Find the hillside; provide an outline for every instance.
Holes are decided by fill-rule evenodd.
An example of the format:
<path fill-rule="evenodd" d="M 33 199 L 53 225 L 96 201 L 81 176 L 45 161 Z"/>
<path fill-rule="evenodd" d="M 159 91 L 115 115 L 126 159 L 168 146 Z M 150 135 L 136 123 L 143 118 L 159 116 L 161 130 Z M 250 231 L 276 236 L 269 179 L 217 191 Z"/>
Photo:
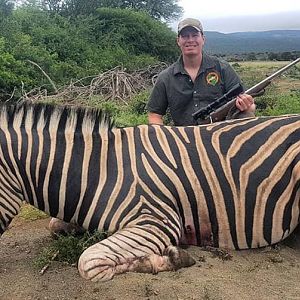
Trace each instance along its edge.
<path fill-rule="evenodd" d="M 254 52 L 256 53 L 261 52 L 281 52 L 300 51 L 300 30 L 271 30 L 273 31 L 253 32 L 246 32 L 226 33 L 228 34 L 212 31 L 205 32 L 206 38 L 206 52 L 213 54 L 234 54 Z"/>

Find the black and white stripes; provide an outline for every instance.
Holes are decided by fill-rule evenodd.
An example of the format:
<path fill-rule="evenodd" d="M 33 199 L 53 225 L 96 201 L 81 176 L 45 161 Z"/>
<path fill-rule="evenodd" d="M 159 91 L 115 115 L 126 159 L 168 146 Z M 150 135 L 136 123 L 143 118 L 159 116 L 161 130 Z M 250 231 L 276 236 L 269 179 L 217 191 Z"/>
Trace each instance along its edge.
<path fill-rule="evenodd" d="M 0 117 L 0 234 L 4 231 L 24 200 L 55 217 L 80 225 L 89 230 L 99 229 L 115 233 L 107 239 L 84 252 L 79 264 L 80 274 L 89 279 L 110 279 L 114 274 L 141 268 L 135 264 L 143 257 L 150 257 L 152 267 L 158 262 L 151 257 L 163 257 L 168 247 L 182 243 L 241 249 L 260 247 L 278 242 L 290 234 L 299 222 L 300 138 L 300 115 L 237 120 L 196 127 L 171 127 L 155 125 L 151 126 L 144 125 L 127 128 L 113 128 L 109 119 L 99 112 L 83 109 L 58 108 L 46 105 L 19 104 L 11 107 L 3 105 Z M 154 269 L 161 270 L 170 268 L 169 261 L 167 267 Z"/>

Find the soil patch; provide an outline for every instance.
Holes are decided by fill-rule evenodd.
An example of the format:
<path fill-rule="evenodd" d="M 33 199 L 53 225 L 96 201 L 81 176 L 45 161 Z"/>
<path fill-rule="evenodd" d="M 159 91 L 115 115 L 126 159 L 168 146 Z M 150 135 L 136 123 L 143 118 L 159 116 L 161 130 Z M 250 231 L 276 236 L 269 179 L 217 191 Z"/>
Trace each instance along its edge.
<path fill-rule="evenodd" d="M 27 221 L 16 217 L 11 226 L 0 239 L 0 300 L 39 299 L 96 299 L 111 300 L 120 299 L 124 300 L 147 299 L 179 300 L 198 299 L 273 299 L 300 299 L 300 247 L 298 237 L 294 236 L 286 243 L 273 248 L 267 248 L 245 251 L 232 251 L 226 255 L 229 259 L 224 259 L 223 252 L 205 251 L 197 247 L 190 247 L 188 250 L 197 261 L 195 266 L 174 272 L 164 272 L 157 275 L 129 273 L 118 276 L 111 281 L 104 283 L 92 283 L 81 278 L 75 266 L 54 262 L 44 274 L 40 276 L 39 271 L 33 263 L 43 248 L 52 241 L 47 228 L 49 219 Z"/>

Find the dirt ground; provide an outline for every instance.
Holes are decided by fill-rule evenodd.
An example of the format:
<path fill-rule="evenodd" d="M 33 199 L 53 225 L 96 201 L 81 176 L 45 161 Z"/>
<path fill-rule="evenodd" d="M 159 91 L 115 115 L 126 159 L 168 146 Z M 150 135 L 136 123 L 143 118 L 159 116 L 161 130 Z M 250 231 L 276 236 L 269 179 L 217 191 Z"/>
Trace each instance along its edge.
<path fill-rule="evenodd" d="M 124 300 L 147 299 L 179 300 L 194 299 L 300 299 L 300 244 L 298 236 L 291 238 L 288 243 L 282 244 L 275 248 L 269 248 L 246 251 L 231 251 L 232 260 L 223 260 L 211 252 L 205 251 L 193 246 L 188 250 L 197 261 L 197 264 L 192 267 L 173 272 L 164 272 L 157 275 L 129 273 L 121 275 L 106 283 L 92 283 L 80 278 L 76 267 L 54 262 L 43 275 L 39 275 L 39 270 L 34 267 L 33 262 L 42 248 L 51 241 L 47 227 L 49 219 L 45 219 L 34 221 L 26 221 L 20 218 L 16 218 L 9 229 L 0 239 L 0 300 L 39 299 L 96 299 L 111 300 L 120 299 Z"/>

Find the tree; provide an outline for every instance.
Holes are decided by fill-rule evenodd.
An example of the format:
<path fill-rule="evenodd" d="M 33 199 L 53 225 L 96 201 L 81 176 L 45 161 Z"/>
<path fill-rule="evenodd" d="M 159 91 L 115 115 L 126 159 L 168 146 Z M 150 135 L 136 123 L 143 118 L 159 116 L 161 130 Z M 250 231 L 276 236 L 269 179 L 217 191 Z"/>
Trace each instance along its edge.
<path fill-rule="evenodd" d="M 121 9 L 103 8 L 98 10 L 98 15 L 95 21 L 94 36 L 101 44 L 109 44 L 115 46 L 120 46 L 124 49 L 127 49 L 128 53 L 139 55 L 146 53 L 161 60 L 170 62 L 175 60 L 179 56 L 178 48 L 175 43 L 176 39 L 176 33 L 171 30 L 167 25 L 159 21 L 149 17 L 149 15 L 144 12 L 137 12 L 127 9 Z"/>
<path fill-rule="evenodd" d="M 145 1 L 137 0 L 101 0 L 101 6 L 104 7 L 120 8 L 127 9 L 131 9 L 139 11 L 144 11 L 154 18 L 159 20 L 168 21 L 179 18 L 183 14 L 183 9 L 178 4 L 178 0 L 143 0 Z"/>
<path fill-rule="evenodd" d="M 65 5 L 64 6 L 64 1 L 58 0 L 41 0 L 41 5 L 44 10 L 47 10 L 54 13 L 60 13 L 63 9 Z"/>
<path fill-rule="evenodd" d="M 293 56 L 291 52 L 283 52 L 281 55 L 281 60 L 288 61 L 293 59 Z"/>
<path fill-rule="evenodd" d="M 13 54 L 7 51 L 7 43 L 6 38 L 0 37 L 0 102 L 19 97 L 22 84 L 29 86 L 33 83 L 29 69 L 25 62 L 16 59 Z"/>
<path fill-rule="evenodd" d="M 123 66 L 128 72 L 164 61 L 173 62 L 179 54 L 176 44 L 176 33 L 165 24 L 150 17 L 147 13 L 130 9 L 123 9 L 103 8 L 97 9 L 95 15 L 82 15 L 75 18 L 65 17 L 52 11 L 46 11 L 34 5 L 34 0 L 30 0 L 31 5 L 22 6 L 15 9 L 12 15 L 5 19 L 5 26 L 0 27 L 0 101 L 8 99 L 13 94 L 17 99 L 22 89 L 29 91 L 38 86 L 46 88 L 51 92 L 52 88 L 46 78 L 36 66 L 28 61 L 36 63 L 58 86 L 66 84 L 71 80 L 95 75 L 117 66 Z"/>
<path fill-rule="evenodd" d="M 178 4 L 178 0 L 34 0 L 39 2 L 43 9 L 51 12 L 58 13 L 64 16 L 75 17 L 82 15 L 96 15 L 97 8 L 112 8 L 131 9 L 137 11 L 143 11 L 150 15 L 152 18 L 163 21 L 168 21 L 179 18 L 183 14 L 183 9 Z"/>
<path fill-rule="evenodd" d="M 76 17 L 80 15 L 92 15 L 96 13 L 96 9 L 101 6 L 101 0 L 41 0 L 41 4 L 44 10 L 50 11 L 51 12 L 58 13 L 64 16 L 67 16 Z"/>
<path fill-rule="evenodd" d="M 0 17 L 1 19 L 8 16 L 12 13 L 14 6 L 14 5 L 13 1 L 7 0 L 0 0 Z"/>

